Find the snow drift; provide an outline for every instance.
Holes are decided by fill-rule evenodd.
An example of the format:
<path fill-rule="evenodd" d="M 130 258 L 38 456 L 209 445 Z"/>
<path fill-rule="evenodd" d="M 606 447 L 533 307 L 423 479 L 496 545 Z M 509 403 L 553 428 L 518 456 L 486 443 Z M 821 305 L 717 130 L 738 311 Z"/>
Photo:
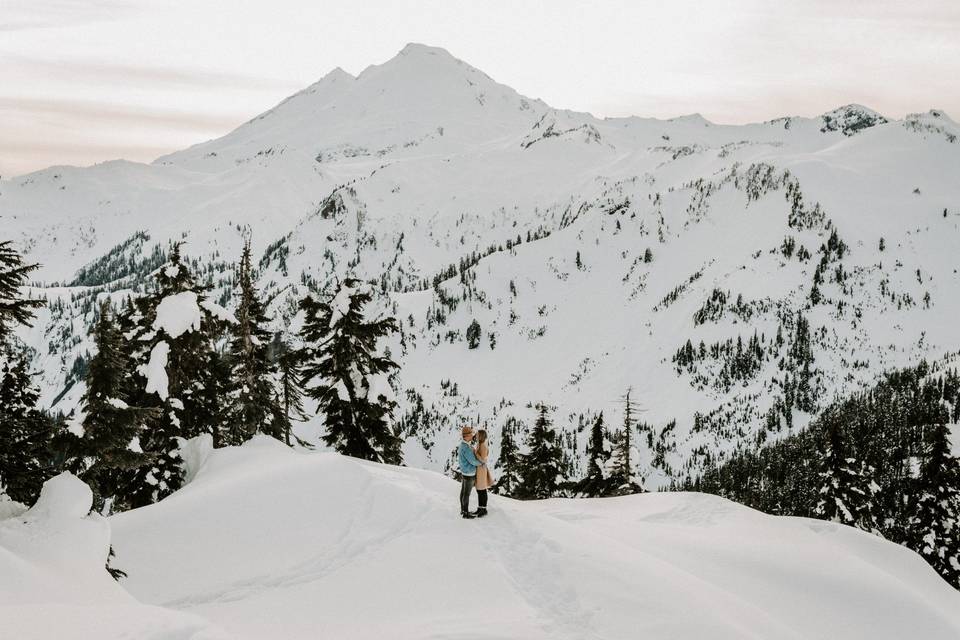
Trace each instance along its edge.
<path fill-rule="evenodd" d="M 212 451 L 190 485 L 158 504 L 111 517 L 118 565 L 131 575 L 123 584 L 141 601 L 190 612 L 211 620 L 241 638 L 714 638 L 946 639 L 960 637 L 960 597 L 914 553 L 861 531 L 820 521 L 768 516 L 714 496 L 687 493 L 649 494 L 614 499 L 523 502 L 494 497 L 486 520 L 464 521 L 457 516 L 457 484 L 437 473 L 362 462 L 329 453 L 297 453 L 268 438 L 258 438 L 241 447 Z"/>
<path fill-rule="evenodd" d="M 35 506 L 27 511 L 7 507 L 0 523 L 0 637 L 22 640 L 135 638 L 145 640 L 214 640 L 227 637 L 196 616 L 140 604 L 109 576 L 104 567 L 109 550 L 110 528 L 106 519 L 89 513 L 92 501 L 91 489 L 73 475 L 65 473 L 47 481 Z"/>

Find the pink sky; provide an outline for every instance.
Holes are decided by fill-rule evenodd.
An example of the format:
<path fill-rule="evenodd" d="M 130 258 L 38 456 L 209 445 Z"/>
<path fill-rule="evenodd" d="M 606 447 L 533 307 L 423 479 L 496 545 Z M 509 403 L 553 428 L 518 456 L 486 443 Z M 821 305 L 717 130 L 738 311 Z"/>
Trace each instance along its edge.
<path fill-rule="evenodd" d="M 957 0 L 796 0 L 630 1 L 492 0 L 481 2 L 385 0 L 364 2 L 285 0 L 0 0 L 0 176 L 8 177 L 55 164 L 84 165 L 119 157 L 142 161 L 223 134 L 339 66 L 356 75 L 367 65 L 384 62 L 411 41 L 440 46 L 523 94 L 559 107 L 592 112 L 599 116 L 635 115 L 665 117 L 698 112 L 714 122 L 742 123 L 789 115 L 814 115 L 854 101 L 893 117 L 937 107 L 960 118 L 960 4 Z"/>

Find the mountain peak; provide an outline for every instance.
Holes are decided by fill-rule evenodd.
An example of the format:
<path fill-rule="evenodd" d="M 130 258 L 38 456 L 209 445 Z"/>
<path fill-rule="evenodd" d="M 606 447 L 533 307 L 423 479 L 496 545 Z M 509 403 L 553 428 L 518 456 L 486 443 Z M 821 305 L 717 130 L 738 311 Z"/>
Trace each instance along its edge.
<path fill-rule="evenodd" d="M 438 55 L 450 58 L 455 59 L 446 49 L 440 47 L 436 47 L 420 43 L 410 42 L 403 47 L 397 55 L 400 56 L 427 55 Z"/>
<path fill-rule="evenodd" d="M 864 129 L 888 122 L 887 118 L 875 111 L 859 104 L 849 104 L 837 108 L 820 116 L 824 122 L 820 132 L 839 131 L 846 136 L 851 136 Z"/>
<path fill-rule="evenodd" d="M 342 81 L 356 80 L 354 76 L 338 66 L 321 78 L 320 82 L 325 82 L 332 83 Z"/>

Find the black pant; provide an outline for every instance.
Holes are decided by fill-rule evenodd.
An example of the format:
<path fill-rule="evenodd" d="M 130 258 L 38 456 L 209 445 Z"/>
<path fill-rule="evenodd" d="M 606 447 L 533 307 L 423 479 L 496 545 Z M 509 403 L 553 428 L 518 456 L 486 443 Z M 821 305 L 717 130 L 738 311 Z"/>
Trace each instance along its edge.
<path fill-rule="evenodd" d="M 482 490 L 478 489 L 477 491 L 478 495 L 478 503 L 480 509 L 486 509 L 487 505 L 487 489 Z"/>
<path fill-rule="evenodd" d="M 463 475 L 461 482 L 460 502 L 461 508 L 461 512 L 465 513 L 469 512 L 469 506 L 470 496 L 476 481 L 476 477 Z"/>

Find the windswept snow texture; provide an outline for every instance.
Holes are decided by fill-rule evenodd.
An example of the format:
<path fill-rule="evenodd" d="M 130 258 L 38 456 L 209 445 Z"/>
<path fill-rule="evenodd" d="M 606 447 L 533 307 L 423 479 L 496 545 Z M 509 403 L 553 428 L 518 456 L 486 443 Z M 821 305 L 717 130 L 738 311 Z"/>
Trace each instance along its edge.
<path fill-rule="evenodd" d="M 348 276 L 373 282 L 404 331 L 389 347 L 399 365 L 397 417 L 409 430 L 404 448 L 407 464 L 443 470 L 464 420 L 487 422 L 495 461 L 501 428 L 510 417 L 529 427 L 536 402 L 550 405 L 578 477 L 585 473 L 583 428 L 603 410 L 608 426 L 622 425 L 622 409 L 613 402 L 632 386 L 653 444 L 643 440 L 636 463 L 648 489 L 663 487 L 730 453 L 801 430 L 826 403 L 873 384 L 880 373 L 960 351 L 960 125 L 937 109 L 893 121 L 860 105 L 842 106 L 816 118 L 791 117 L 740 126 L 716 125 L 697 115 L 661 120 L 640 117 L 600 119 L 524 97 L 441 49 L 415 44 L 355 77 L 338 69 L 225 136 L 143 164 L 115 160 L 88 168 L 56 167 L 0 182 L 0 227 L 41 267 L 36 294 L 52 301 L 23 337 L 36 351 L 45 403 L 68 415 L 84 391 L 75 373 L 92 347 L 85 329 L 93 320 L 98 295 L 118 301 L 148 285 L 171 241 L 181 241 L 195 276 L 212 284 L 209 300 L 233 300 L 233 264 L 251 237 L 261 288 L 278 332 L 300 328 L 296 302 L 315 289 L 329 296 Z M 785 402 L 794 324 L 799 311 L 809 323 L 814 411 L 781 410 Z M 171 314 L 157 321 L 171 335 L 199 322 L 196 304 L 170 300 Z M 478 348 L 469 349 L 464 333 L 475 319 L 482 329 Z M 688 342 L 698 358 L 683 367 L 672 360 Z M 749 345 L 755 334 L 761 356 L 744 358 L 735 345 Z M 323 426 L 314 420 L 299 434 L 314 443 Z M 835 233 L 845 250 L 822 250 Z"/>
<path fill-rule="evenodd" d="M 139 603 L 111 578 L 104 568 L 110 544 L 110 528 L 107 520 L 97 515 L 88 515 L 92 500 L 90 488 L 68 472 L 47 481 L 36 505 L 24 513 L 0 513 L 0 637 L 21 640 L 131 640 L 226 640 L 228 636 L 199 617 Z"/>
<path fill-rule="evenodd" d="M 131 576 L 124 583 L 139 600 L 204 616 L 240 638 L 345 638 L 585 639 L 670 638 L 676 640 L 775 639 L 952 640 L 960 636 L 960 597 L 913 552 L 851 528 L 808 519 L 772 517 L 703 493 L 648 494 L 612 499 L 519 502 L 494 496 L 488 518 L 466 522 L 457 515 L 457 483 L 436 473 L 362 462 L 330 453 L 297 453 L 261 435 L 242 447 L 213 450 L 191 484 L 161 503 L 112 517 L 118 562 Z"/>

